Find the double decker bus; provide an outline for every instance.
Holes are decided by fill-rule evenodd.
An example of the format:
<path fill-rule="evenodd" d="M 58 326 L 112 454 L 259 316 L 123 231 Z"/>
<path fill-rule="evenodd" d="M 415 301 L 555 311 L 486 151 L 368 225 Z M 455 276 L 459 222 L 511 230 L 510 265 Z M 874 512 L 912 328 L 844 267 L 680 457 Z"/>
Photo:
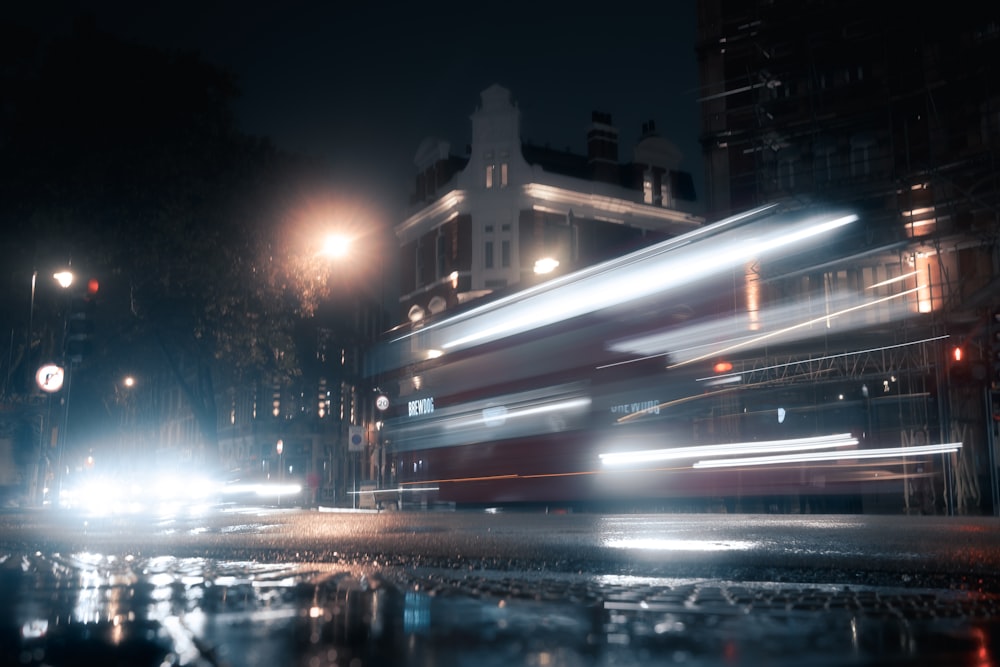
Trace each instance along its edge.
<path fill-rule="evenodd" d="M 774 347 L 805 348 L 827 334 L 831 320 L 843 331 L 859 325 L 865 304 L 851 295 L 824 294 L 819 315 L 800 302 L 737 305 L 748 267 L 771 260 L 824 255 L 858 218 L 851 212 L 770 206 L 743 213 L 633 253 L 398 331 L 384 342 L 377 357 L 380 388 L 390 397 L 382 431 L 387 459 L 386 487 L 397 490 L 403 502 L 446 502 L 462 505 L 525 503 L 607 503 L 686 498 L 709 499 L 807 493 L 839 493 L 859 481 L 859 441 L 865 428 L 865 410 L 829 398 L 816 386 L 748 387 L 732 364 Z"/>

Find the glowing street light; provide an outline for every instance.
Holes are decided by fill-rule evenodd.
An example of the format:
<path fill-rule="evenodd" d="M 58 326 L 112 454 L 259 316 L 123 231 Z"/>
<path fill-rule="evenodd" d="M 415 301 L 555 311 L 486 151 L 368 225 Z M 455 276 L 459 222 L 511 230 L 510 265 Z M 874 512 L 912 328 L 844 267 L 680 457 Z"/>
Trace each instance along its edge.
<path fill-rule="evenodd" d="M 61 287 L 66 288 L 70 287 L 74 280 L 74 274 L 70 271 L 64 270 L 53 274 L 53 277 Z"/>
<path fill-rule="evenodd" d="M 351 239 L 347 236 L 336 234 L 330 234 L 325 237 L 323 243 L 320 254 L 328 257 L 337 258 L 343 257 L 347 255 L 351 246 Z"/>
<path fill-rule="evenodd" d="M 534 265 L 534 272 L 537 274 L 545 274 L 550 273 L 559 267 L 559 261 L 554 258 L 546 257 L 537 260 Z"/>

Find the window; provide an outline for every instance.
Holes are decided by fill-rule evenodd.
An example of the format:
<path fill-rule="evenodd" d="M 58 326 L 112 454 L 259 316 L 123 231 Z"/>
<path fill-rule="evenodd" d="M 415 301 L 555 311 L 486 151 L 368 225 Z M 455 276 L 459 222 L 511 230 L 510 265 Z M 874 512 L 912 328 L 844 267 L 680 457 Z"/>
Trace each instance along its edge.
<path fill-rule="evenodd" d="M 423 273 L 424 264 L 423 259 L 423 255 L 420 251 L 419 243 L 416 243 L 414 249 L 414 267 L 415 271 L 414 276 L 414 285 L 421 285 L 421 277 Z"/>
<path fill-rule="evenodd" d="M 500 187 L 502 188 L 507 187 L 508 183 L 508 163 L 502 162 L 500 168 Z"/>
<path fill-rule="evenodd" d="M 447 239 L 444 233 L 440 229 L 439 232 L 436 246 L 436 278 L 441 278 L 446 274 L 447 270 L 446 264 L 447 258 L 447 248 L 446 243 Z"/>
<path fill-rule="evenodd" d="M 494 267 L 494 246 L 493 241 L 486 241 L 484 245 L 484 264 L 485 268 L 490 269 Z"/>
<path fill-rule="evenodd" d="M 491 164 L 486 166 L 485 183 L 485 187 L 488 189 L 492 189 L 494 186 L 494 176 L 495 166 Z"/>
<path fill-rule="evenodd" d="M 991 98 L 980 105 L 980 125 L 982 142 L 987 145 L 997 141 L 1000 136 L 1000 99 L 996 98 Z"/>
<path fill-rule="evenodd" d="M 871 175 L 871 163 L 872 151 L 874 147 L 874 141 L 868 137 L 854 137 L 851 141 L 851 175 L 854 177 L 865 177 Z"/>
<path fill-rule="evenodd" d="M 794 189 L 795 184 L 794 179 L 795 174 L 794 171 L 795 161 L 791 158 L 781 158 L 778 163 L 778 185 L 779 189 L 789 190 Z"/>
<path fill-rule="evenodd" d="M 815 149 L 815 175 L 817 183 L 828 183 L 834 181 L 835 157 L 835 148 L 833 144 L 826 143 L 818 145 Z"/>
<path fill-rule="evenodd" d="M 501 265 L 504 269 L 510 267 L 511 261 L 511 244 L 509 240 L 503 240 L 501 243 Z"/>

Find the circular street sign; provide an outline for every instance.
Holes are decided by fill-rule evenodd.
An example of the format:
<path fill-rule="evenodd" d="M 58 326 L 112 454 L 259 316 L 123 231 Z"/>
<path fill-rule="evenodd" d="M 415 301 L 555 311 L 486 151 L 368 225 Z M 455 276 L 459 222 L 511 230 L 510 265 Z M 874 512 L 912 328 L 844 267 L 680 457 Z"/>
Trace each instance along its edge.
<path fill-rule="evenodd" d="M 45 392 L 52 393 L 59 391 L 63 385 L 64 379 L 64 369 L 54 364 L 46 364 L 39 368 L 36 374 L 36 382 L 39 388 Z"/>
<path fill-rule="evenodd" d="M 389 400 L 387 396 L 383 395 L 379 395 L 376 400 L 376 408 L 383 411 L 388 409 L 389 405 Z"/>

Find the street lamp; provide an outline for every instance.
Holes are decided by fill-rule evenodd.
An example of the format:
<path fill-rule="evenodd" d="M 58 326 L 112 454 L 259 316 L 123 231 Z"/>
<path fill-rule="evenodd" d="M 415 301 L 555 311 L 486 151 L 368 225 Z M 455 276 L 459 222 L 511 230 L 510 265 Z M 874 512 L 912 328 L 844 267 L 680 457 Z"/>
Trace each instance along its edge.
<path fill-rule="evenodd" d="M 67 288 L 71 286 L 74 280 L 74 274 L 68 270 L 65 270 L 54 273 L 53 277 L 62 288 Z"/>
<path fill-rule="evenodd" d="M 534 273 L 539 274 L 547 274 L 552 272 L 558 267 L 560 263 L 557 259 L 550 257 L 546 257 L 536 260 L 534 266 Z"/>
<path fill-rule="evenodd" d="M 329 232 L 317 237 L 320 241 L 318 250 L 314 255 L 314 261 L 318 261 L 320 269 L 316 275 L 322 276 L 322 283 L 324 291 L 329 290 L 332 294 L 331 278 L 335 278 L 339 282 L 350 282 L 355 276 L 351 274 L 338 274 L 331 270 L 331 266 L 338 265 L 350 255 L 354 249 L 355 237 L 349 234 L 338 232 Z M 330 459 L 326 459 L 339 480 L 344 468 L 342 454 L 335 448 L 343 436 L 342 427 L 342 422 L 338 422 L 338 434 L 334 443 L 333 453 Z M 335 480 L 327 478 L 317 483 L 324 484 Z M 324 411 L 325 407 L 322 402 L 325 398 L 321 397 L 320 411 Z M 316 466 L 316 459 L 313 455 L 311 465 Z M 325 437 L 326 429 L 322 429 Z"/>
<path fill-rule="evenodd" d="M 32 354 L 34 330 L 35 303 L 38 284 L 38 269 L 32 271 L 31 281 L 28 324 L 26 334 L 26 342 L 24 363 L 27 380 L 25 387 L 26 392 L 30 393 L 33 379 L 36 386 L 48 395 L 48 412 L 51 413 L 51 396 L 65 387 L 66 392 L 64 402 L 68 405 L 70 381 L 70 372 L 68 367 L 64 368 L 47 361 L 35 371 L 32 367 Z M 32 498 L 41 500 L 40 493 L 44 487 L 46 466 L 42 465 L 45 459 L 45 439 L 46 421 L 51 419 L 51 415 L 39 414 L 39 425 L 38 456 L 35 470 L 32 476 L 32 488 L 29 493 Z M 53 278 L 64 291 L 73 284 L 74 274 L 68 270 L 62 270 L 53 274 Z M 61 445 L 57 452 L 57 473 L 61 462 Z M 60 441 L 64 438 L 65 421 L 59 436 Z"/>
<path fill-rule="evenodd" d="M 347 255 L 351 247 L 351 238 L 340 234 L 329 234 L 324 238 L 320 253 L 321 255 L 333 258 L 340 258 Z"/>

